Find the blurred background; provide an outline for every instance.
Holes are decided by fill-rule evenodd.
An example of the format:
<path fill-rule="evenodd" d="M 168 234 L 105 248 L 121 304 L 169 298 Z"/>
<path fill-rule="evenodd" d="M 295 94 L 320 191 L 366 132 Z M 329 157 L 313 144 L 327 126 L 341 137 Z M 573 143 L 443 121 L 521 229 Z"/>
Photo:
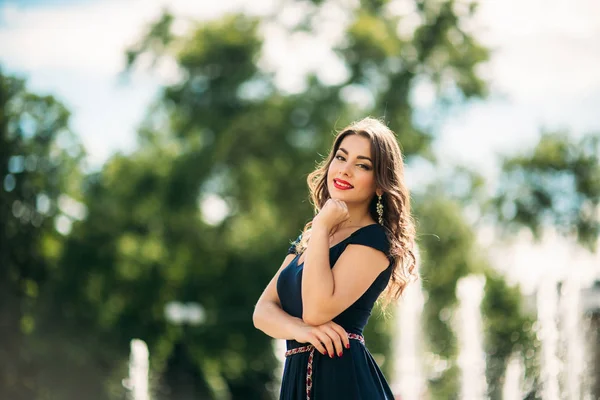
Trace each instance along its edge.
<path fill-rule="evenodd" d="M 397 304 L 374 312 L 365 334 L 368 346 L 400 399 L 600 399 L 600 106 L 600 3 L 594 0 L 425 0 L 187 0 L 0 0 L 0 400 L 141 399 L 276 399 L 284 347 L 252 326 L 253 305 L 285 257 L 286 249 L 312 215 L 305 179 L 329 148 L 337 129 L 365 116 L 382 117 L 397 134 L 404 153 L 418 232 L 420 279 Z"/>

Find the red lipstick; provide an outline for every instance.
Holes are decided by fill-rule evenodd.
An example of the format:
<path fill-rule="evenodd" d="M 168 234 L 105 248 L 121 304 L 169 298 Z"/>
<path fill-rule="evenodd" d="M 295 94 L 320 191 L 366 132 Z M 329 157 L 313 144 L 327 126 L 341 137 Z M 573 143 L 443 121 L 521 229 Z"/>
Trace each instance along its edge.
<path fill-rule="evenodd" d="M 337 178 L 333 180 L 334 187 L 340 190 L 348 190 L 353 188 L 353 186 L 349 183 L 343 180 Z"/>

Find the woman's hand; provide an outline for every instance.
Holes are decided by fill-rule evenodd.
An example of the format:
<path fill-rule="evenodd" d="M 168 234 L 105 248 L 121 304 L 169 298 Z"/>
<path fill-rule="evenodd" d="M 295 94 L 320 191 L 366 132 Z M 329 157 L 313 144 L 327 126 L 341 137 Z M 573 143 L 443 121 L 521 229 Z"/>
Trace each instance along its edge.
<path fill-rule="evenodd" d="M 320 211 L 313 219 L 313 228 L 316 226 L 321 226 L 330 234 L 340 224 L 349 218 L 348 208 L 344 201 L 335 199 L 329 198 Z"/>
<path fill-rule="evenodd" d="M 306 325 L 299 330 L 295 340 L 300 343 L 311 343 L 322 355 L 328 354 L 332 359 L 334 354 L 334 353 L 341 357 L 342 356 L 344 347 L 349 348 L 350 344 L 347 332 L 339 325 L 331 321 L 327 322 L 327 323 L 317 326 Z"/>

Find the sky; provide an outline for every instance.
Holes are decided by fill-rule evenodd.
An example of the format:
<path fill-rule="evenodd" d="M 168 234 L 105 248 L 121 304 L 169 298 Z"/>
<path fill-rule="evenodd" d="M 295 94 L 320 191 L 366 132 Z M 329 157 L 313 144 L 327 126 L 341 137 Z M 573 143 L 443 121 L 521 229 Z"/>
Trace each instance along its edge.
<path fill-rule="evenodd" d="M 577 137 L 587 132 L 600 131 L 600 2 L 594 0 L 482 0 L 474 21 L 464 26 L 493 51 L 491 61 L 478 70 L 490 83 L 491 94 L 487 99 L 473 102 L 454 111 L 440 126 L 434 149 L 440 160 L 440 169 L 460 162 L 493 177 L 498 167 L 498 154 L 508 154 L 533 145 L 543 129 L 562 129 Z M 249 14 L 264 15 L 282 3 L 275 0 L 259 0 L 248 2 L 241 0 L 203 1 L 161 0 L 0 0 L 0 63 L 5 71 L 26 78 L 30 89 L 35 92 L 54 95 L 72 111 L 72 129 L 80 136 L 89 155 L 90 169 L 98 168 L 115 151 L 129 152 L 135 149 L 136 129 L 160 86 L 176 78 L 176 71 L 167 63 L 154 73 L 138 71 L 125 82 L 118 78 L 124 67 L 124 50 L 138 39 L 145 26 L 156 18 L 167 5 L 177 15 L 203 19 L 216 18 L 225 12 L 243 9 Z M 266 26 L 263 33 L 270 38 L 265 47 L 261 65 L 277 73 L 277 84 L 290 92 L 302 89 L 301 71 L 313 70 L 325 81 L 334 81 L 343 71 L 330 49 L 330 43 L 338 39 L 338 32 L 324 28 L 319 43 L 296 39 L 294 43 L 287 42 L 273 26 Z M 544 263 L 523 250 L 523 256 L 510 267 L 503 267 L 509 277 L 531 288 L 545 272 Z M 427 110 L 434 98 L 431 87 L 424 83 L 414 88 L 412 99 L 417 107 Z M 414 12 L 411 0 L 396 0 L 389 11 L 404 15 L 409 28 Z M 350 0 L 335 0 L 324 12 L 323 21 L 344 20 L 344 13 L 334 4 Z M 280 9 L 278 19 L 291 24 L 302 11 L 302 5 Z M 580 256 L 580 263 L 596 270 L 600 264 L 600 257 Z M 524 237 L 520 242 L 531 254 L 547 253 L 549 248 L 536 248 Z M 564 275 L 565 266 L 556 266 L 556 275 Z M 570 246 L 557 240 L 552 246 L 564 246 L 569 252 Z M 535 260 L 536 268 L 527 265 L 528 259 Z M 421 178 L 416 172 L 412 177 L 415 184 Z M 324 27 L 336 25 L 324 23 Z"/>

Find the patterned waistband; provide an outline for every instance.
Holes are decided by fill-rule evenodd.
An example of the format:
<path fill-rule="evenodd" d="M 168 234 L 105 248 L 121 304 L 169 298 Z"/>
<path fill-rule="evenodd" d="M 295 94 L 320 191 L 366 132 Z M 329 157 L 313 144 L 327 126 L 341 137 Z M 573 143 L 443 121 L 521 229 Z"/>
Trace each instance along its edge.
<path fill-rule="evenodd" d="M 310 344 L 305 346 L 299 347 L 292 349 L 286 351 L 285 356 L 286 357 L 296 354 L 313 351 L 314 347 L 314 346 Z M 364 337 L 360 335 L 352 333 L 348 333 L 348 338 L 350 339 L 359 340 L 364 346 L 365 342 Z"/>
<path fill-rule="evenodd" d="M 296 354 L 307 352 L 310 352 L 307 364 L 306 385 L 306 399 L 311 400 L 311 395 L 313 379 L 313 367 L 314 351 L 315 349 L 313 345 L 307 345 L 286 351 L 285 356 L 286 357 Z M 364 339 L 361 335 L 350 333 L 348 335 L 349 339 L 359 340 L 364 346 L 365 343 Z"/>

